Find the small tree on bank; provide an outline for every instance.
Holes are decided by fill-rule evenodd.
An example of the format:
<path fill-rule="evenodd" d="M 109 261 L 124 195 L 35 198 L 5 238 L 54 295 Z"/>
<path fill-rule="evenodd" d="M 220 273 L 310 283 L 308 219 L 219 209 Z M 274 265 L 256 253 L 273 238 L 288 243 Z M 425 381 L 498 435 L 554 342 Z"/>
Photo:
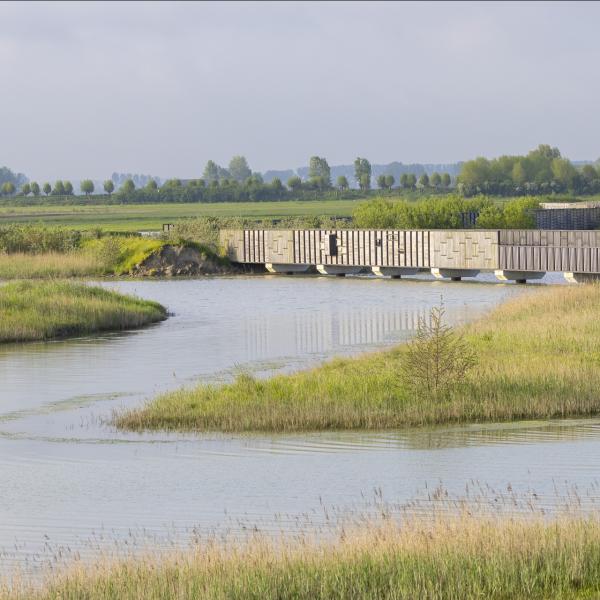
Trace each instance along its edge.
<path fill-rule="evenodd" d="M 43 186 L 43 191 L 46 195 L 47 196 L 50 194 L 52 189 L 50 183 L 46 182 Z"/>
<path fill-rule="evenodd" d="M 36 197 L 40 195 L 40 187 L 38 183 L 36 182 L 32 182 L 30 188 L 31 186 L 31 191 L 33 194 Z"/>
<path fill-rule="evenodd" d="M 405 381 L 416 394 L 435 399 L 443 398 L 454 385 L 463 380 L 468 371 L 476 365 L 476 356 L 473 350 L 464 337 L 456 332 L 444 322 L 445 310 L 442 303 L 440 306 L 430 309 L 429 322 L 424 318 L 419 319 L 416 336 L 408 345 L 407 352 L 402 364 L 402 374 Z"/>

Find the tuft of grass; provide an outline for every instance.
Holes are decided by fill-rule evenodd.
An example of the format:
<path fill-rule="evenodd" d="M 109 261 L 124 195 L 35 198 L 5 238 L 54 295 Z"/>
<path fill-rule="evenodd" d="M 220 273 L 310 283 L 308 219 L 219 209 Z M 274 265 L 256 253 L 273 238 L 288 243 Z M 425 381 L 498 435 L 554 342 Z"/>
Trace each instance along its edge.
<path fill-rule="evenodd" d="M 246 375 L 227 385 L 204 385 L 163 394 L 143 407 L 115 415 L 116 426 L 134 430 L 153 429 L 238 432 L 245 431 L 287 431 L 349 429 L 379 429 L 452 423 L 559 418 L 600 414 L 600 285 L 594 284 L 575 287 L 560 286 L 539 290 L 508 301 L 477 322 L 463 328 L 461 334 L 478 358 L 477 365 L 442 398 L 434 398 L 423 390 L 406 385 L 401 375 L 407 352 L 407 345 L 353 359 L 337 359 L 311 370 L 260 381 Z"/>
<path fill-rule="evenodd" d="M 124 295 L 97 287 L 58 281 L 45 282 L 19 281 L 0 286 L 0 343 L 42 340 L 82 335 L 102 331 L 111 331 L 135 328 L 165 319 L 167 311 L 160 304 Z"/>
<path fill-rule="evenodd" d="M 275 542 L 259 537 L 243 542 L 224 544 L 214 542 L 172 555 L 77 567 L 65 573 L 53 576 L 43 585 L 0 589 L 0 600 L 125 600 L 178 598 L 212 600 L 373 600 L 424 599 L 435 600 L 585 598 L 597 597 L 600 592 L 600 521 L 597 517 L 569 516 L 549 521 L 540 519 L 480 518 L 459 515 L 441 517 L 428 521 L 414 517 L 399 523 L 391 519 L 367 523 L 355 529 L 346 530 L 333 540 L 316 542 L 306 538 Z"/>

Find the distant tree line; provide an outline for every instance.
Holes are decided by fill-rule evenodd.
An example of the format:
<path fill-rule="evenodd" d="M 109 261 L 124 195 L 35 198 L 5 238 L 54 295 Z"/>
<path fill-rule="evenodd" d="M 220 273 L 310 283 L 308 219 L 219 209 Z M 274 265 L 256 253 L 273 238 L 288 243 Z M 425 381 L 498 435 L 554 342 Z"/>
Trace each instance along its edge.
<path fill-rule="evenodd" d="M 188 180 L 172 179 L 164 181 L 148 175 L 115 173 L 103 183 L 101 191 L 90 178 L 80 182 L 81 193 L 87 196 L 100 191 L 120 202 L 237 202 L 315 198 L 356 197 L 368 195 L 373 185 L 373 170 L 370 161 L 362 156 L 355 159 L 353 176 L 340 174 L 332 183 L 332 170 L 326 158 L 315 155 L 310 158 L 303 178 L 295 174 L 284 180 L 276 176 L 266 183 L 260 173 L 253 172 L 244 156 L 236 155 L 225 168 L 211 159 L 206 163 L 201 178 Z M 492 160 L 481 157 L 462 163 L 461 171 L 455 181 L 448 172 L 427 174 L 403 173 L 397 178 L 392 173 L 380 172 L 375 179 L 376 187 L 383 193 L 424 191 L 445 193 L 455 189 L 461 196 L 470 197 L 481 194 L 515 196 L 561 193 L 587 194 L 600 193 L 600 165 L 585 164 L 580 170 L 567 159 L 562 157 L 559 150 L 548 145 L 541 145 L 524 156 L 502 156 Z M 72 182 L 58 180 L 54 184 L 31 182 L 22 174 L 15 174 L 5 167 L 0 170 L 0 194 L 6 196 L 19 195 L 74 196 Z M 352 179 L 358 191 L 349 183 Z"/>
<path fill-rule="evenodd" d="M 463 163 L 458 179 L 458 191 L 466 196 L 473 196 L 481 193 L 508 196 L 532 195 L 568 192 L 576 194 L 592 194 L 600 192 L 600 166 L 586 164 L 579 170 L 567 159 L 562 157 L 558 148 L 540 144 L 537 149 L 530 151 L 526 156 L 503 156 L 491 160 L 481 157 Z"/>

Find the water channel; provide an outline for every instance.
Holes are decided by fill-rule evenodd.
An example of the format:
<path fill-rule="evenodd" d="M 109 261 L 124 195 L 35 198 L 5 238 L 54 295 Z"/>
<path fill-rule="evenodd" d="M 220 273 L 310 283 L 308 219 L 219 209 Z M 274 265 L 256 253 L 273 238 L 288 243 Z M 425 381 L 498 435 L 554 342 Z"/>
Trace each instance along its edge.
<path fill-rule="evenodd" d="M 419 318 L 442 299 L 453 324 L 471 320 L 510 296 L 531 291 L 532 287 L 486 282 L 452 283 L 423 280 L 392 280 L 252 276 L 178 281 L 108 281 L 101 285 L 164 303 L 172 314 L 167 321 L 139 331 L 44 343 L 0 347 L 0 560 L 3 572 L 15 567 L 34 570 L 50 564 L 60 552 L 85 556 L 142 537 L 158 547 L 184 541 L 194 532 L 219 532 L 258 524 L 263 529 L 293 527 L 300 515 L 318 514 L 324 505 L 357 510 L 376 492 L 392 502 L 410 501 L 438 484 L 459 495 L 471 481 L 496 489 L 535 490 L 539 497 L 551 499 L 557 488 L 574 486 L 594 493 L 600 460 L 600 421 L 590 420 L 437 428 L 428 430 L 277 435 L 250 435 L 134 433 L 116 431 L 108 422 L 113 411 L 140 404 L 165 390 L 205 381 L 226 381 L 243 369 L 261 376 L 308 367 L 335 355 L 350 355 L 388 346 L 411 336 Z"/>

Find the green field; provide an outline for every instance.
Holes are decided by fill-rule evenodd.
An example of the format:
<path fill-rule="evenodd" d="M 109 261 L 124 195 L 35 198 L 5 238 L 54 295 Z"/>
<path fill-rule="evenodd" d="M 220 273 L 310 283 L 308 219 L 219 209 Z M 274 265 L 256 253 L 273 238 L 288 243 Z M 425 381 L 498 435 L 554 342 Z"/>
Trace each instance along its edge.
<path fill-rule="evenodd" d="M 0 225 L 16 223 L 49 224 L 83 230 L 100 227 L 110 231 L 137 231 L 160 230 L 163 223 L 172 223 L 185 218 L 209 216 L 222 217 L 281 218 L 293 216 L 350 216 L 360 200 L 329 200 L 325 201 L 299 201 L 236 203 L 170 203 L 142 205 L 138 204 L 119 205 L 61 206 L 0 206 Z"/>

